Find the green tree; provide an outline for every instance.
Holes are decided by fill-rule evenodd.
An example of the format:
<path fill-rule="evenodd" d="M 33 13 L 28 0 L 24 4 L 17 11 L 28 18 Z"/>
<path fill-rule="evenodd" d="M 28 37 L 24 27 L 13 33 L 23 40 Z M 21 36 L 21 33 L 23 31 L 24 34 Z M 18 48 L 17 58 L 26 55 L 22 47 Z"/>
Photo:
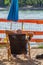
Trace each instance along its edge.
<path fill-rule="evenodd" d="M 23 0 L 19 0 L 18 4 L 19 2 L 19 7 L 25 6 L 24 5 L 24 1 Z"/>
<path fill-rule="evenodd" d="M 32 0 L 32 5 L 35 6 L 37 5 L 37 0 Z"/>
<path fill-rule="evenodd" d="M 41 7 L 43 6 L 43 0 L 19 0 L 19 6 L 32 5 L 30 6 Z"/>
<path fill-rule="evenodd" d="M 43 7 L 43 0 L 41 0 L 42 5 Z"/>
<path fill-rule="evenodd" d="M 4 4 L 7 5 L 9 4 L 10 6 L 10 0 L 4 0 Z"/>
<path fill-rule="evenodd" d="M 32 4 L 31 0 L 26 0 L 26 4 L 28 5 L 32 5 Z"/>

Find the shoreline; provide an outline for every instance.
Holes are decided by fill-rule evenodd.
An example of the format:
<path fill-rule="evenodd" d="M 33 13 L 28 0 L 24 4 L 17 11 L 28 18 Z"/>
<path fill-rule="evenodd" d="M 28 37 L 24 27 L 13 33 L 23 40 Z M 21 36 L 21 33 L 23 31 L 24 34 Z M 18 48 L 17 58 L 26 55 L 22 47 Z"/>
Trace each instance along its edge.
<path fill-rule="evenodd" d="M 19 10 L 43 10 L 43 7 L 34 7 L 30 6 L 32 7 L 28 6 L 30 7 L 20 7 Z"/>
<path fill-rule="evenodd" d="M 43 7 L 37 7 L 28 6 L 24 7 L 19 7 L 19 10 L 43 10 Z M 5 8 L 7 7 L 2 8 L 4 7 L 0 7 L 0 11 L 10 10 L 9 9 L 9 7 Z"/>
<path fill-rule="evenodd" d="M 9 7 L 0 7 L 0 11 L 5 11 L 9 10 Z"/>

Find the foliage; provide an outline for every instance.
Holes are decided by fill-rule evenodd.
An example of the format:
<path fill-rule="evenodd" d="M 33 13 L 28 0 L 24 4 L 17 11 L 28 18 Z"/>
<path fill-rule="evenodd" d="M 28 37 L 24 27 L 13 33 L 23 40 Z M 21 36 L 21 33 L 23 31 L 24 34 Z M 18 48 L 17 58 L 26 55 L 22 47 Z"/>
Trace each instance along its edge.
<path fill-rule="evenodd" d="M 42 7 L 43 5 L 43 0 L 19 0 L 19 6 L 24 6 L 29 5 L 37 7 Z"/>
<path fill-rule="evenodd" d="M 10 4 L 10 0 L 4 0 L 4 5 L 9 5 Z"/>
<path fill-rule="evenodd" d="M 43 7 L 43 0 L 18 0 L 19 7 L 27 6 L 28 4 L 28 6 L 39 7 Z M 11 0 L 0 0 L 0 4 L 2 4 L 1 1 L 5 2 L 4 3 L 4 5 L 9 5 L 11 2 Z"/>
<path fill-rule="evenodd" d="M 43 48 L 43 45 L 39 45 L 38 48 Z"/>

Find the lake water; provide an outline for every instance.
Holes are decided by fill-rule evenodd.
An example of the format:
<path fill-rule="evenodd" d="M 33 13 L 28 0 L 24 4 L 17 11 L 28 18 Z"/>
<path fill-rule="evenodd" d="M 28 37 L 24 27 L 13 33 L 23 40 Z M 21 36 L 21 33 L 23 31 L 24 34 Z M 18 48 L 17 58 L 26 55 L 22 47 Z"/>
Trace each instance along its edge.
<path fill-rule="evenodd" d="M 21 10 L 23 11 L 19 11 L 19 19 L 43 19 L 43 10 L 39 10 L 41 11 L 37 10 L 39 11 L 35 10 L 37 11 L 33 10 L 25 10 L 27 11 Z M 0 11 L 0 18 L 7 18 L 8 14 L 9 11 Z"/>

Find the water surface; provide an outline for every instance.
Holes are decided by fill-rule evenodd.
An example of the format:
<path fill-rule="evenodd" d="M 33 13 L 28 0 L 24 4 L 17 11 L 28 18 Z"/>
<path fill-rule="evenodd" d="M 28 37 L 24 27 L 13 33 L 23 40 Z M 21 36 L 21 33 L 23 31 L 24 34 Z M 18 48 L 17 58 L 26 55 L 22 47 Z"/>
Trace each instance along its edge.
<path fill-rule="evenodd" d="M 20 11 L 19 12 L 19 19 L 43 19 L 43 10 L 22 10 Z M 0 18 L 7 18 L 9 11 L 0 11 Z"/>

